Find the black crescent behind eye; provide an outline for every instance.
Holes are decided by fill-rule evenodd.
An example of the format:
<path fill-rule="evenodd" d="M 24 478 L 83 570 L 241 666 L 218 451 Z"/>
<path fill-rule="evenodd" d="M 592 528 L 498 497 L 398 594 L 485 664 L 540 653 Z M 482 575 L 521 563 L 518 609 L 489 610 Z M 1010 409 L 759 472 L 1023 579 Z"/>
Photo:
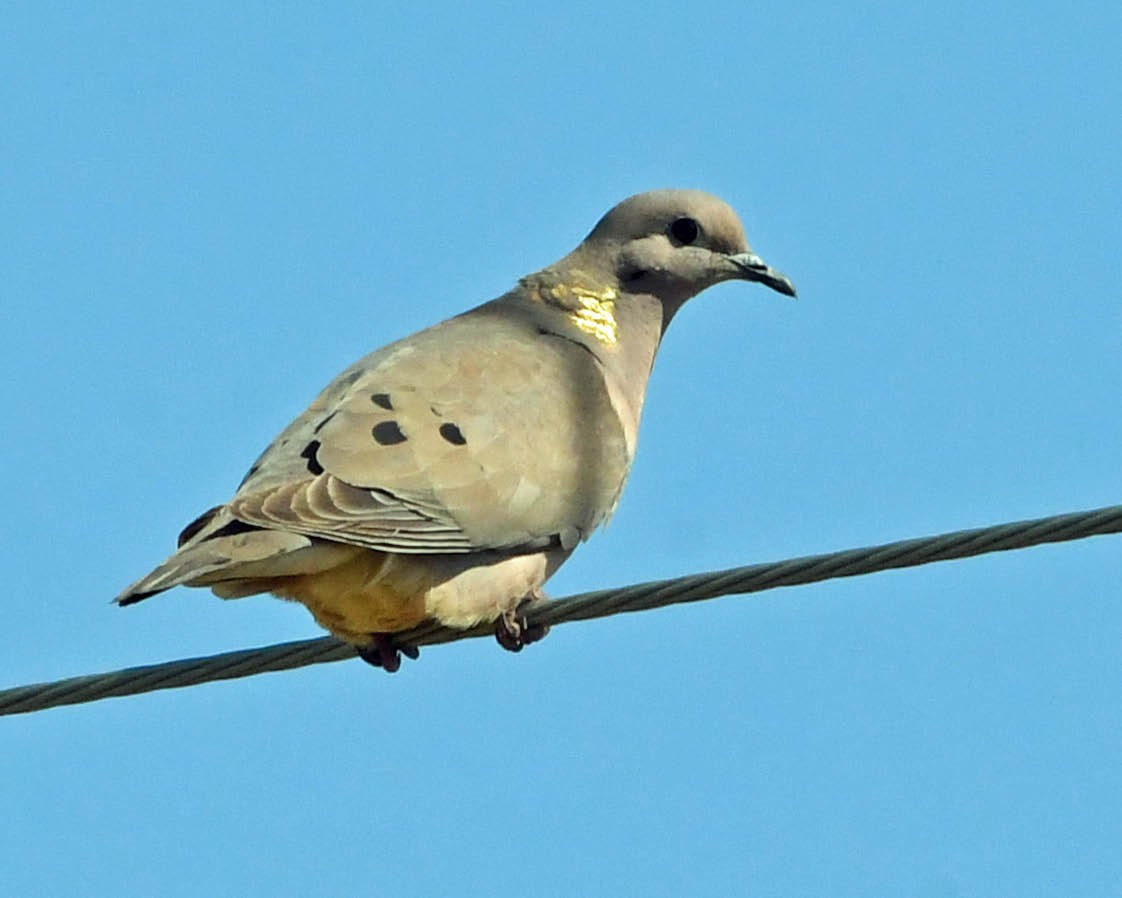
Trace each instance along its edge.
<path fill-rule="evenodd" d="M 691 245 L 696 242 L 701 233 L 700 225 L 695 219 L 688 217 L 681 217 L 674 220 L 669 227 L 669 235 L 678 245 Z"/>

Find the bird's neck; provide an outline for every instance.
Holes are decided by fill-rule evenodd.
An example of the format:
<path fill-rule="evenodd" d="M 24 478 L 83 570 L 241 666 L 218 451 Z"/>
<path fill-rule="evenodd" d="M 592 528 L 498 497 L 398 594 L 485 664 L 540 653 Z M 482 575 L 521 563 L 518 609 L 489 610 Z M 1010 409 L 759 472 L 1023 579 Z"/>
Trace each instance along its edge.
<path fill-rule="evenodd" d="M 546 268 L 522 279 L 521 284 L 531 300 L 560 313 L 568 329 L 573 330 L 582 343 L 586 343 L 591 348 L 601 347 L 609 349 L 618 345 L 621 337 L 617 305 L 621 293 L 615 286 L 598 280 L 577 268 Z"/>
<path fill-rule="evenodd" d="M 607 365 L 617 358 L 629 368 L 637 368 L 631 363 L 645 358 L 647 373 L 669 320 L 664 304 L 654 296 L 626 292 L 615 282 L 597 278 L 574 266 L 554 266 L 527 276 L 521 280 L 520 285 L 531 302 L 545 306 L 563 322 L 570 338 L 582 343 Z"/>
<path fill-rule="evenodd" d="M 653 296 L 627 293 L 614 283 L 604 283 L 576 266 L 554 266 L 523 278 L 521 284 L 531 302 L 542 304 L 551 310 L 565 330 L 565 337 L 585 347 L 601 363 L 609 391 L 620 415 L 628 419 L 630 436 L 637 430 L 648 380 L 665 325 L 663 305 Z M 629 439 L 629 451 L 634 452 L 633 439 Z"/>

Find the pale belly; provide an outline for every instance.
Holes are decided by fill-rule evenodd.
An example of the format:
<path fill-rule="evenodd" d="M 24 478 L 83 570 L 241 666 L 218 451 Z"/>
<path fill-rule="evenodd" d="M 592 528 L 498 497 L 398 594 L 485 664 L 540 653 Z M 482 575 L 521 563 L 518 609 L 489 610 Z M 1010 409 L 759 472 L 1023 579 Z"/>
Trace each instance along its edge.
<path fill-rule="evenodd" d="M 261 586 L 279 597 L 301 602 L 309 609 L 319 624 L 341 639 L 359 645 L 368 644 L 371 634 L 401 632 L 430 619 L 454 628 L 469 628 L 481 623 L 494 621 L 539 589 L 572 551 L 559 549 L 520 555 L 504 555 L 497 553 L 477 553 L 457 555 L 403 555 L 357 549 L 351 558 L 329 569 L 315 573 L 277 579 Z"/>

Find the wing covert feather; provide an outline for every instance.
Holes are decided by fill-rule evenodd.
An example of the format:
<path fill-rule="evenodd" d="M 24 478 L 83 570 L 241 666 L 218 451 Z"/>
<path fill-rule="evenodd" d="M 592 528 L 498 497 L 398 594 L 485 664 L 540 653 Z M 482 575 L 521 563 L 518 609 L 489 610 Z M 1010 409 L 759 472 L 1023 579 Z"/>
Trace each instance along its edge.
<path fill-rule="evenodd" d="M 584 347 L 540 333 L 530 310 L 499 300 L 386 347 L 348 369 L 271 445 L 253 467 L 230 506 L 234 515 L 247 522 L 387 551 L 434 553 L 510 548 L 554 538 L 569 546 L 586 537 L 614 509 L 630 460 L 623 432 L 606 390 L 601 366 Z"/>

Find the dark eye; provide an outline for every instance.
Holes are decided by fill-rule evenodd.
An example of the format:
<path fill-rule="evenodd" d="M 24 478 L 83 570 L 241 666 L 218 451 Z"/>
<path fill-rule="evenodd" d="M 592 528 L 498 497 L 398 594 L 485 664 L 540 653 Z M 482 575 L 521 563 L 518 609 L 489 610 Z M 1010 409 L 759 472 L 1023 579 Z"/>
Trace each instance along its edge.
<path fill-rule="evenodd" d="M 701 232 L 700 226 L 695 219 L 688 217 L 682 217 L 673 221 L 669 227 L 669 234 L 674 241 L 681 245 L 691 245 L 697 241 Z"/>

